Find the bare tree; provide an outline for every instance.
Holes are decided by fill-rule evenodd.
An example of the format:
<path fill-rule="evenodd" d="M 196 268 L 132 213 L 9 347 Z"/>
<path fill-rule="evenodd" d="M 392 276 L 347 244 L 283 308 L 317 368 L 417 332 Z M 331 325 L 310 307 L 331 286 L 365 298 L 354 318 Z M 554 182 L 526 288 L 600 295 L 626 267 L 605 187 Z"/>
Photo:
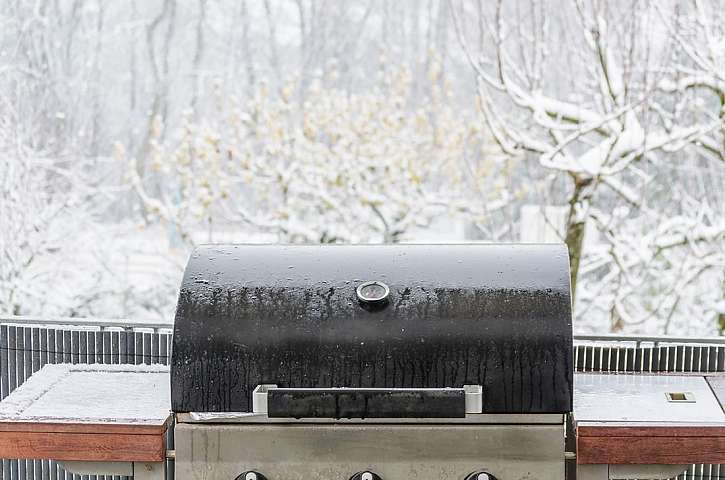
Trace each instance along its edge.
<path fill-rule="evenodd" d="M 479 110 L 501 149 L 511 155 L 524 155 L 546 170 L 559 172 L 571 181 L 563 197 L 570 209 L 563 238 L 570 250 L 572 286 L 578 296 L 586 252 L 584 248 L 585 226 L 593 221 L 611 243 L 608 263 L 585 267 L 588 272 L 619 286 L 608 302 L 614 330 L 643 322 L 643 318 L 668 316 L 660 308 L 629 302 L 643 285 L 634 273 L 637 263 L 646 271 L 660 262 L 660 275 L 665 269 L 676 286 L 683 276 L 693 283 L 707 274 L 722 265 L 725 224 L 722 215 L 698 216 L 711 205 L 722 205 L 722 195 L 704 191 L 701 199 L 688 191 L 665 191 L 678 163 L 688 163 L 695 176 L 714 168 L 723 179 L 723 74 L 725 66 L 722 1 L 697 1 L 693 6 L 656 2 L 585 2 L 574 0 L 567 2 L 451 2 L 459 42 L 477 78 Z M 676 273 L 683 259 L 665 259 L 663 249 L 699 250 L 698 261 L 685 272 Z M 619 256 L 626 235 L 640 235 L 641 243 L 625 263 Z M 657 235 L 644 237 L 623 226 L 631 219 L 657 230 Z M 673 315 L 679 302 L 666 301 Z"/>

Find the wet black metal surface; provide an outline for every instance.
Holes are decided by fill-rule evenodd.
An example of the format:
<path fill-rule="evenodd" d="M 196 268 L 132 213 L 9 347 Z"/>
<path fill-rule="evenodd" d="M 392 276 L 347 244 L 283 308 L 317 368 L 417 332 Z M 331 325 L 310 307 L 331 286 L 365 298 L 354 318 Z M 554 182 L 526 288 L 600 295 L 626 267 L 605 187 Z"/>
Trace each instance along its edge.
<path fill-rule="evenodd" d="M 356 389 L 352 390 L 308 389 L 275 389 L 269 391 L 267 395 L 268 417 L 273 418 L 355 418 L 360 419 L 371 418 L 465 418 L 465 392 L 461 389 L 433 390 L 387 390 Z"/>
<path fill-rule="evenodd" d="M 177 308 L 171 371 L 172 410 L 177 411 L 251 411 L 251 392 L 259 383 L 291 388 L 345 387 L 368 388 L 434 388 L 483 385 L 483 413 L 569 412 L 572 404 L 572 336 L 568 257 L 564 245 L 463 245 L 287 246 L 263 245 L 205 246 L 194 251 L 186 269 Z M 390 286 L 389 303 L 382 309 L 366 309 L 358 302 L 355 289 L 361 282 L 378 280 Z"/>

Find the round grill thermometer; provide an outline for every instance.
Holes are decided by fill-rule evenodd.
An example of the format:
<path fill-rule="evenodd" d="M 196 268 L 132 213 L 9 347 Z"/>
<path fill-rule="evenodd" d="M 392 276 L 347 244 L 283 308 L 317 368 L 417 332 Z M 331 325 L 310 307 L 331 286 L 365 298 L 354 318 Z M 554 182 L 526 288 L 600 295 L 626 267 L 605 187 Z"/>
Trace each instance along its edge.
<path fill-rule="evenodd" d="M 379 305 L 387 302 L 390 293 L 390 289 L 385 283 L 378 281 L 370 281 L 361 284 L 357 287 L 356 292 L 359 301 L 365 304 L 372 305 Z"/>

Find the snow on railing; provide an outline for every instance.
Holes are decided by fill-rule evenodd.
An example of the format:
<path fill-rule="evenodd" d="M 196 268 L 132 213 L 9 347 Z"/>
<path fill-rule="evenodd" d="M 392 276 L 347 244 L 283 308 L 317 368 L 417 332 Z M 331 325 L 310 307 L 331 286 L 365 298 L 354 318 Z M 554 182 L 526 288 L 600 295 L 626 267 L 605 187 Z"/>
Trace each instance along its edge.
<path fill-rule="evenodd" d="M 31 325 L 38 326 L 90 327 L 102 330 L 107 329 L 148 329 L 156 331 L 169 330 L 173 330 L 173 322 L 157 322 L 142 320 L 104 318 L 84 317 L 42 317 L 30 316 L 0 315 L 0 324 L 23 326 Z"/>
<path fill-rule="evenodd" d="M 575 342 L 614 343 L 628 342 L 633 343 L 638 347 L 643 346 L 658 346 L 668 344 L 707 345 L 725 345 L 725 337 L 717 337 L 713 336 L 705 337 L 690 337 L 663 335 L 632 335 L 610 334 L 578 334 L 574 336 Z"/>

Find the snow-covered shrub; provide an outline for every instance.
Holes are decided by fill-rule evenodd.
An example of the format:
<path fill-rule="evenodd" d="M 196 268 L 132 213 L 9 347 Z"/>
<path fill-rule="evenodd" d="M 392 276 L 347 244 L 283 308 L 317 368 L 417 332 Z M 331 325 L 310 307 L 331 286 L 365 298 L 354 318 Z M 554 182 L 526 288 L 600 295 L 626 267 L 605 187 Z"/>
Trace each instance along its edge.
<path fill-rule="evenodd" d="M 483 165 L 484 149 L 491 143 L 480 123 L 451 105 L 448 83 L 434 72 L 431 76 L 430 95 L 423 99 L 414 97 L 409 74 L 404 68 L 381 74 L 381 81 L 360 92 L 350 92 L 325 84 L 334 73 L 314 79 L 301 96 L 299 83 L 291 80 L 277 95 L 263 86 L 248 100 L 218 98 L 216 110 L 196 121 L 189 111 L 180 130 L 164 141 L 152 134 L 150 161 L 155 174 L 142 179 L 132 159 L 129 163 L 130 178 L 150 217 L 169 224 L 186 244 L 221 238 L 214 233 L 233 226 L 238 229 L 268 234 L 270 240 L 288 242 L 399 242 L 412 227 L 428 225 L 433 219 L 464 213 L 480 217 L 484 204 L 506 194 L 505 189 L 490 189 L 483 198 L 471 194 L 471 185 L 496 172 L 495 166 L 480 170 L 473 180 L 464 172 L 462 161 Z"/>

